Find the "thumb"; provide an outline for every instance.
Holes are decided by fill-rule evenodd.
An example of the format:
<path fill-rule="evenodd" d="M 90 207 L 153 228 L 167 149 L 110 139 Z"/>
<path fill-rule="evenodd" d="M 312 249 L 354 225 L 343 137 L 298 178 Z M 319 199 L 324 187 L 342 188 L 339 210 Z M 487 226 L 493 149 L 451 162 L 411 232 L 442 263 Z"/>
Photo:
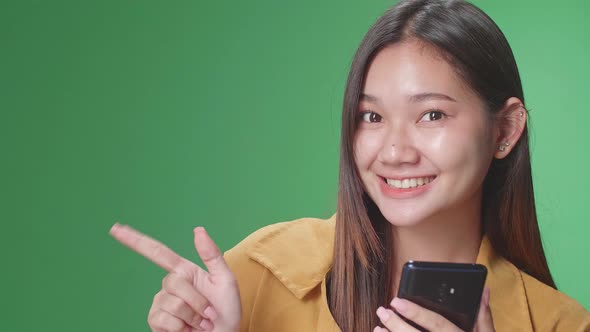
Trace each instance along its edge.
<path fill-rule="evenodd" d="M 489 303 L 490 299 L 490 288 L 485 286 L 482 296 L 480 304 L 480 309 L 478 315 L 475 331 L 480 332 L 491 332 L 495 331 L 492 314 Z"/>
<path fill-rule="evenodd" d="M 223 257 L 220 250 L 207 233 L 203 227 L 196 227 L 194 230 L 194 239 L 195 247 L 199 255 L 206 267 L 209 273 L 213 276 L 225 277 L 232 274 Z"/>

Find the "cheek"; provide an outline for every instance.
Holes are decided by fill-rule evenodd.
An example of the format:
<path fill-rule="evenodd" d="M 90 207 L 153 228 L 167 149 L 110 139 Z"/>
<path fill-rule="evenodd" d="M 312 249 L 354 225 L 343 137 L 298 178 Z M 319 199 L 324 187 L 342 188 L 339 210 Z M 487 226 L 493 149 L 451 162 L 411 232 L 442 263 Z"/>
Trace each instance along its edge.
<path fill-rule="evenodd" d="M 493 154 L 490 149 L 491 135 L 489 129 L 482 125 L 477 126 L 473 126 L 473 122 L 469 122 L 470 125 L 458 126 L 455 128 L 441 132 L 436 136 L 431 138 L 431 142 L 427 145 L 429 150 L 428 155 L 435 159 L 440 168 L 447 171 L 452 170 L 456 170 L 460 172 L 468 172 L 472 174 L 477 174 L 486 173 Z"/>
<path fill-rule="evenodd" d="M 377 131 L 363 131 L 359 130 L 355 137 L 354 143 L 355 161 L 360 171 L 363 172 L 363 170 L 368 168 L 376 159 L 380 150 L 382 142 L 380 135 Z"/>

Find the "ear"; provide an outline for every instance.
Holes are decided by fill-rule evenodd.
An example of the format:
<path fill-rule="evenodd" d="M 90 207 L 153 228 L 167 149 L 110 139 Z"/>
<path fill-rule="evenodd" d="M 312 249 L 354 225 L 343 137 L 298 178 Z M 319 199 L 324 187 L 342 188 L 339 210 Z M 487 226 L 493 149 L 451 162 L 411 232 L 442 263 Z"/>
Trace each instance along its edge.
<path fill-rule="evenodd" d="M 512 150 L 520 138 L 525 128 L 528 115 L 528 113 L 521 100 L 515 97 L 510 97 L 505 103 L 502 109 L 496 114 L 496 151 L 494 155 L 495 158 L 500 159 L 505 158 Z"/>

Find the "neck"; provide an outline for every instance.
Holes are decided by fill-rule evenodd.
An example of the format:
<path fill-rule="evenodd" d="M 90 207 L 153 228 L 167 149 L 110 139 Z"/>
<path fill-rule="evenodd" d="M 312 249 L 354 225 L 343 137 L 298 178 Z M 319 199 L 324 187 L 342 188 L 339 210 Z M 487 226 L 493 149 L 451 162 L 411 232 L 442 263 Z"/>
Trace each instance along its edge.
<path fill-rule="evenodd" d="M 392 226 L 394 249 L 393 266 L 394 294 L 397 294 L 397 286 L 399 282 L 403 265 L 409 260 L 420 261 L 471 263 L 476 261 L 481 241 L 481 229 L 480 204 L 474 204 L 470 203 L 446 211 L 412 226 Z"/>

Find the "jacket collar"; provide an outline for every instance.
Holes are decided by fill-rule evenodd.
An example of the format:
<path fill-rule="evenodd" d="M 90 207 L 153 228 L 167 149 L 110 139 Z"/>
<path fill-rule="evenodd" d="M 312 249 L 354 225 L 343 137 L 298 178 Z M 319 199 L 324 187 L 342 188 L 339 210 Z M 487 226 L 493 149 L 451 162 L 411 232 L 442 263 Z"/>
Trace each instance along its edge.
<path fill-rule="evenodd" d="M 285 223 L 260 239 L 249 252 L 249 256 L 264 266 L 280 280 L 297 298 L 301 299 L 324 281 L 327 273 L 330 269 L 333 261 L 334 238 L 336 214 L 326 220 L 307 218 Z M 500 331 L 506 330 L 533 331 L 524 284 L 521 273 L 515 266 L 500 256 L 496 255 L 488 238 L 484 236 L 480 246 L 476 262 L 486 266 L 488 270 L 486 284 L 491 290 L 490 304 L 496 329 Z M 296 243 L 296 250 L 289 246 Z"/>
<path fill-rule="evenodd" d="M 335 224 L 335 214 L 327 220 L 311 218 L 305 218 L 285 223 L 264 236 L 256 243 L 248 253 L 250 257 L 270 270 L 297 298 L 301 299 L 320 284 L 331 267 L 333 259 Z M 296 248 L 290 247 L 295 244 Z"/>
<path fill-rule="evenodd" d="M 502 257 L 496 254 L 488 238 L 485 235 L 482 240 L 476 262 L 486 266 L 488 270 L 486 285 L 491 290 L 490 297 L 490 305 L 496 331 L 511 331 L 516 330 L 526 332 L 533 331 L 532 323 L 522 273 L 518 268 Z"/>

